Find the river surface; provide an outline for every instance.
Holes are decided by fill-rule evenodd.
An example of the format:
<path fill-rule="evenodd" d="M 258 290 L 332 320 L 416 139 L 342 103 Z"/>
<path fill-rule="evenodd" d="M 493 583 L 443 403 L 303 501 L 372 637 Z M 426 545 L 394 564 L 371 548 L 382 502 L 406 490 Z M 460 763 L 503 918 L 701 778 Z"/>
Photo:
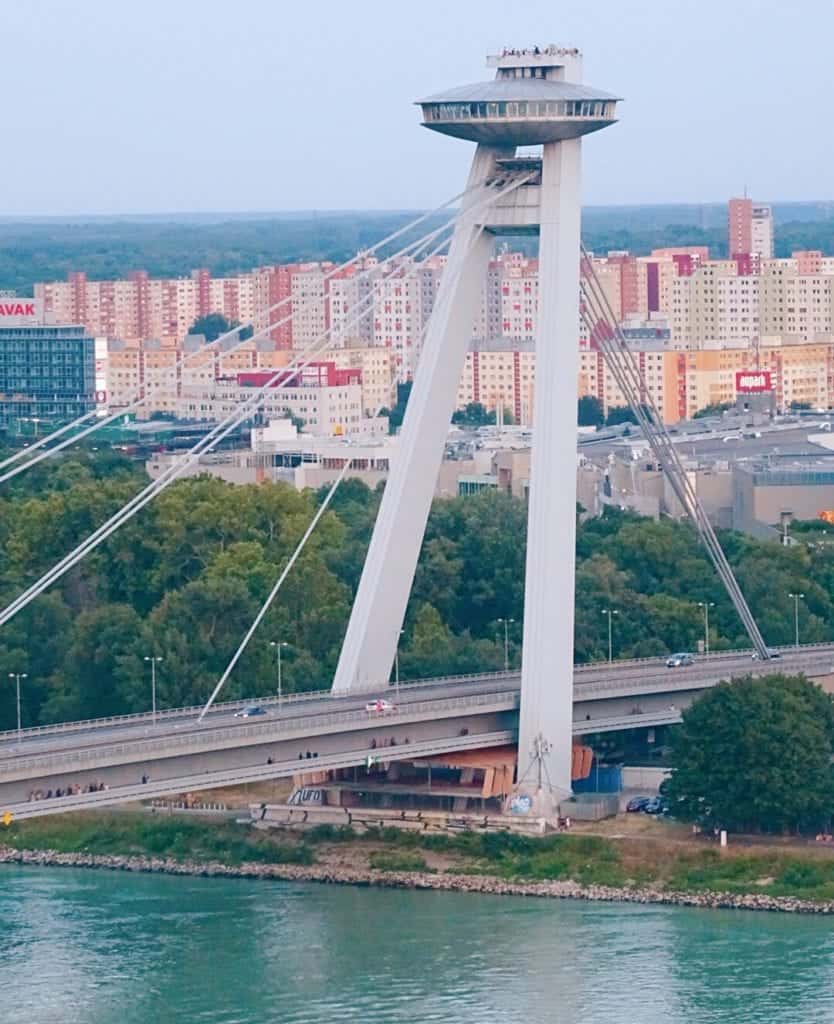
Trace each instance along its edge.
<path fill-rule="evenodd" d="M 715 1022 L 785 1024 L 834 1023 L 834 920 L 788 915 L 559 901 L 269 882 L 136 875 L 84 870 L 1 867 L 0 872 L 0 1023 L 18 1024 L 327 1024 L 331 1022 L 481 1024 L 711 1024 Z"/>

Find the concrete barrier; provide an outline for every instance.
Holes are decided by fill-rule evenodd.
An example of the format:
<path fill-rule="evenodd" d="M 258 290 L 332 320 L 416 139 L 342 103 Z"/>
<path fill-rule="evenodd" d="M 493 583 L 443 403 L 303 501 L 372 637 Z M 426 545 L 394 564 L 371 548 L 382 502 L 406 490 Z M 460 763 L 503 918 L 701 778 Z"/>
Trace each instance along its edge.
<path fill-rule="evenodd" d="M 670 773 L 669 769 L 660 767 L 624 766 L 622 770 L 622 782 L 624 790 L 636 789 L 652 793 L 657 793 L 662 782 Z"/>

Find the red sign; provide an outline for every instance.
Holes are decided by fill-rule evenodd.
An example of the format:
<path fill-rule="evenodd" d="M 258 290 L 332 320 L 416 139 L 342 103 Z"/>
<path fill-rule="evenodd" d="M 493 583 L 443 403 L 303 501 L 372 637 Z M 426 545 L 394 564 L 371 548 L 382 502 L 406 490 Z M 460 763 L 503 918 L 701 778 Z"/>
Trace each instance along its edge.
<path fill-rule="evenodd" d="M 740 394 L 759 393 L 767 392 L 773 390 L 772 379 L 772 374 L 768 371 L 740 371 L 736 373 L 735 381 L 736 383 L 736 392 Z"/>
<path fill-rule="evenodd" d="M 36 312 L 35 303 L 30 301 L 10 301 L 4 302 L 0 301 L 0 316 L 18 317 L 31 316 L 35 316 Z"/>

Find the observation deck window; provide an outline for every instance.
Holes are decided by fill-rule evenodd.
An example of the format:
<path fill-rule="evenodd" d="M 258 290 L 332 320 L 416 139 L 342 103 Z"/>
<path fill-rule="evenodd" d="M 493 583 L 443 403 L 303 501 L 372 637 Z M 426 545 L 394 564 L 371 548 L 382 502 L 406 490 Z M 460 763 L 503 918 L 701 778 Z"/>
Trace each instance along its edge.
<path fill-rule="evenodd" d="M 567 101 L 536 101 L 448 102 L 425 105 L 424 118 L 426 122 L 437 121 L 455 121 L 477 119 L 496 119 L 521 117 L 552 118 L 576 118 L 614 119 L 615 102 L 599 100 Z"/>

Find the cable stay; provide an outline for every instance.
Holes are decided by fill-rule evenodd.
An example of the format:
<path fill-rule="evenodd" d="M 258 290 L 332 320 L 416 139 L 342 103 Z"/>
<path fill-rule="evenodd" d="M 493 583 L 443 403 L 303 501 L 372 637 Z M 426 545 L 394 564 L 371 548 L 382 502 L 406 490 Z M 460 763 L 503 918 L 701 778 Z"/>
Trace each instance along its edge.
<path fill-rule="evenodd" d="M 352 462 L 349 458 L 332 484 L 291 556 L 227 666 L 198 717 L 197 721 L 201 723 L 215 701 L 255 632 L 272 604 L 279 591 L 327 508 L 338 487 Z"/>
<path fill-rule="evenodd" d="M 186 452 L 180 462 L 172 466 L 125 505 L 76 548 L 7 606 L 0 614 L 0 625 L 3 625 L 58 579 L 179 477 L 186 469 L 199 460 L 200 455 L 209 452 L 243 422 L 255 413 L 266 396 L 287 385 L 279 385 L 280 378 L 292 376 L 300 372 L 329 347 L 328 338 L 333 328 L 329 328 L 310 345 L 301 358 L 278 370 L 245 401 Z M 490 205 L 506 194 L 523 185 L 533 175 L 524 173 L 498 191 L 483 189 L 484 196 L 465 209 L 469 217 L 476 208 Z M 383 261 L 377 268 L 392 263 L 408 249 L 414 248 L 413 244 Z M 421 240 L 422 245 L 448 229 L 449 225 L 431 232 Z M 346 326 L 350 326 L 366 315 L 366 310 L 361 310 Z M 416 265 L 402 275 L 404 279 L 416 272 Z M 447 243 L 443 239 L 436 252 Z"/>
<path fill-rule="evenodd" d="M 333 328 L 329 328 L 314 340 L 303 354 L 271 375 L 263 385 L 253 390 L 253 395 L 237 405 L 234 411 L 216 425 L 184 454 L 180 462 L 171 466 L 130 500 L 108 520 L 0 613 L 0 625 L 5 623 L 40 593 L 71 568 L 179 477 L 185 470 L 199 460 L 200 456 L 209 452 L 247 419 L 252 417 L 268 394 L 287 389 L 285 385 L 278 384 L 281 378 L 291 377 L 301 372 L 328 347 L 327 340 Z M 366 310 L 362 309 L 346 326 L 350 326 L 365 315 Z M 364 297 L 358 305 L 369 303 L 368 297 Z M 389 259 L 394 262 L 401 254 L 396 254 Z M 447 243 L 444 238 L 437 250 Z M 426 237 L 436 237 L 436 230 Z"/>
<path fill-rule="evenodd" d="M 13 471 L 0 476 L 0 484 L 71 445 L 77 443 L 97 431 L 146 405 L 161 389 L 155 388 L 144 393 L 136 392 L 129 404 L 99 419 L 92 425 L 35 457 Z M 367 258 L 427 220 L 438 215 L 463 198 L 472 190 L 467 189 L 430 211 L 419 216 L 325 274 L 323 280 L 327 281 Z M 94 409 L 0 462 L 0 470 L 22 459 L 98 415 Z M 197 350 L 181 356 L 171 369 L 172 375 L 212 349 L 219 349 L 224 343 L 240 334 L 243 330 L 254 327 L 254 321 L 247 321 L 236 326 Z M 241 339 L 224 351 L 229 354 L 247 341 L 257 340 L 291 321 L 292 314 L 257 329 L 249 338 Z M 259 319 L 291 303 L 291 295 L 275 303 L 259 314 Z M 403 248 L 397 256 L 407 254 L 409 249 L 419 244 L 419 240 Z M 372 270 L 362 271 L 361 277 L 378 271 L 378 264 Z M 439 231 L 446 228 L 455 220 L 453 216 Z"/>
<path fill-rule="evenodd" d="M 266 599 L 240 644 L 227 666 L 198 717 L 200 723 L 216 700 L 254 634 L 268 611 L 290 571 L 306 545 L 316 526 L 345 476 L 353 460 L 348 459 L 328 491 L 322 504 L 317 511 L 284 569 Z M 380 404 L 374 413 L 373 420 L 379 416 L 384 406 Z M 424 337 L 428 326 L 428 322 L 422 327 L 421 341 Z M 469 245 L 474 245 L 475 238 Z M 482 228 L 477 237 L 481 235 Z"/>
<path fill-rule="evenodd" d="M 592 341 L 598 346 L 622 393 L 635 416 L 653 453 L 682 507 L 694 525 L 757 653 L 764 660 L 769 659 L 770 653 L 712 526 L 659 412 L 634 355 L 616 318 L 587 251 L 582 245 L 583 275 L 581 283 L 581 315 Z"/>

